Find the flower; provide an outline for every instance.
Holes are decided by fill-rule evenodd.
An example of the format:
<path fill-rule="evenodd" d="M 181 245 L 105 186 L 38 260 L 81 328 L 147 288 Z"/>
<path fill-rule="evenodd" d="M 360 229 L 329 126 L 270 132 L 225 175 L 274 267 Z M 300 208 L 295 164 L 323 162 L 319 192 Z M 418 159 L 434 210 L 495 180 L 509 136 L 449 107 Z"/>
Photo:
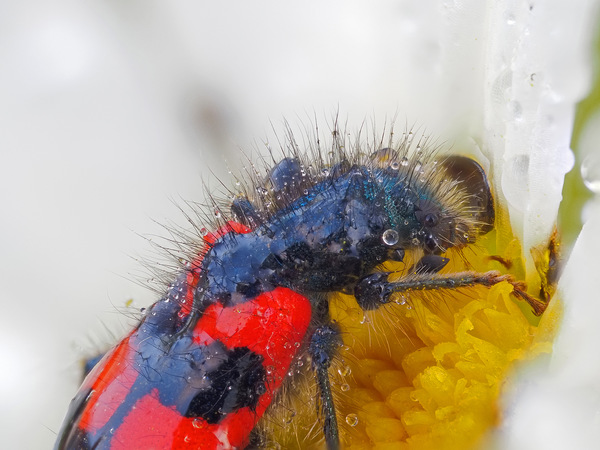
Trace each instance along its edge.
<path fill-rule="evenodd" d="M 5 338 L 2 353 L 12 370 L 6 372 L 7 400 L 0 414 L 6 426 L 5 441 L 12 447 L 49 447 L 77 382 L 72 343 L 94 351 L 85 338 L 87 329 L 102 329 L 98 315 L 110 330 L 123 330 L 113 323 L 123 317 L 107 306 L 107 296 L 118 305 L 131 296 L 150 303 L 153 297 L 114 276 L 107 287 L 106 274 L 134 272 L 138 266 L 125 255 L 145 251 L 146 242 L 131 243 L 130 228 L 144 234 L 156 229 L 143 219 L 177 216 L 167 196 L 196 199 L 202 189 L 198 168 L 208 166 L 227 181 L 223 153 L 234 166 L 239 157 L 230 148 L 246 147 L 263 132 L 269 119 L 292 118 L 304 111 L 329 112 L 339 106 L 356 120 L 376 114 L 378 123 L 397 112 L 399 122 L 416 123 L 463 149 L 465 142 L 455 136 L 469 136 L 475 153 L 489 159 L 499 200 L 506 196 L 513 230 L 526 251 L 546 240 L 555 220 L 562 178 L 568 164 L 568 148 L 574 108 L 587 87 L 591 65 L 587 54 L 598 9 L 594 1 L 442 2 L 320 2 L 318 14 L 304 2 L 235 3 L 175 2 L 138 5 L 133 2 L 75 4 L 67 1 L 48 10 L 29 2 L 20 2 L 7 13 L 19 27 L 4 27 L 3 109 L 3 148 L 12 149 L 5 165 L 5 236 L 12 236 L 5 250 Z M 552 377 L 545 371 L 529 376 L 508 404 L 501 430 L 513 446 L 560 448 L 600 441 L 598 426 L 592 427 L 598 403 L 595 397 L 600 370 L 595 364 L 598 306 L 596 299 L 598 207 L 593 208 L 563 276 L 564 325 L 554 349 Z M 23 303 L 35 310 L 25 325 L 9 322 L 21 313 Z M 31 285 L 31 261 L 40 267 L 32 290 L 19 287 Z M 530 260 L 527 273 L 536 273 Z"/>

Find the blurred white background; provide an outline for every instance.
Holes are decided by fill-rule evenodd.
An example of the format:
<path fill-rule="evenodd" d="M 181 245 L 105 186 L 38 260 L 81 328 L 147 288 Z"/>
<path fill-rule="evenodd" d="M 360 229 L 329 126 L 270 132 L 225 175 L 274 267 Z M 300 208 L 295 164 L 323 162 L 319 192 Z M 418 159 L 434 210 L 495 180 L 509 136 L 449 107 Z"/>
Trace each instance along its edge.
<path fill-rule="evenodd" d="M 133 257 L 149 251 L 149 243 L 135 234 L 165 233 L 154 221 L 184 223 L 174 201 L 203 199 L 202 178 L 217 186 L 217 177 L 229 182 L 228 168 L 239 169 L 239 148 L 258 149 L 274 128 L 282 129 L 283 119 L 308 124 L 315 116 L 325 127 L 338 110 L 353 131 L 365 121 L 381 125 L 395 116 L 400 127 L 415 123 L 451 143 L 460 143 L 459 135 L 483 139 L 489 57 L 490 25 L 498 21 L 510 27 L 519 19 L 519 7 L 511 2 L 494 8 L 484 2 L 350 1 L 305 2 L 239 1 L 234 2 L 129 0 L 113 1 L 31 0 L 0 4 L 0 198 L 1 303 L 0 328 L 0 438 L 3 448 L 50 448 L 80 379 L 80 359 L 106 347 L 131 324 L 122 308 L 132 298 L 134 310 L 155 300 L 155 295 L 132 282 L 129 274 L 140 270 Z M 583 31 L 572 44 L 580 53 L 588 50 L 586 28 L 577 24 Z M 585 73 L 567 104 L 585 93 Z M 581 2 L 581 21 L 592 2 Z"/>

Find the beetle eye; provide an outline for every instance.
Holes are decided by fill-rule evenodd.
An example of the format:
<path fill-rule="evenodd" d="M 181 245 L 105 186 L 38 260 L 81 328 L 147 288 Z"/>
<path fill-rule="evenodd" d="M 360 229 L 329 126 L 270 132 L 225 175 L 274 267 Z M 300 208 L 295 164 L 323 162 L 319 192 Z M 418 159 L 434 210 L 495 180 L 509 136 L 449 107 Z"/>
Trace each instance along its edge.
<path fill-rule="evenodd" d="M 438 219 L 436 215 L 434 214 L 428 213 L 430 214 L 426 214 L 423 221 L 424 225 L 428 227 L 433 227 L 437 225 L 438 221 Z"/>

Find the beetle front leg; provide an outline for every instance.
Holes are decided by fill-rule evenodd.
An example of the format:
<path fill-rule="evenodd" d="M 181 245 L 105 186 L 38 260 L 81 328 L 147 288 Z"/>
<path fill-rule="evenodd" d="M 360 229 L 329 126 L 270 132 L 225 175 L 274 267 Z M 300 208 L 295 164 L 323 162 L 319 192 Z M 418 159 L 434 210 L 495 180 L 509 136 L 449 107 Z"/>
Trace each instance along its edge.
<path fill-rule="evenodd" d="M 418 271 L 407 275 L 404 279 L 394 282 L 389 282 L 388 277 L 392 272 L 382 272 L 369 275 L 361 280 L 355 287 L 355 297 L 363 310 L 373 310 L 384 304 L 390 303 L 392 294 L 404 292 L 426 290 L 451 289 L 481 285 L 489 287 L 504 281 L 513 285 L 513 294 L 518 298 L 526 301 L 532 308 L 535 315 L 541 315 L 546 308 L 546 304 L 526 293 L 526 287 L 524 283 L 516 280 L 510 275 L 501 273 L 497 271 L 491 271 L 480 273 L 469 271 L 442 275 L 428 271 Z"/>

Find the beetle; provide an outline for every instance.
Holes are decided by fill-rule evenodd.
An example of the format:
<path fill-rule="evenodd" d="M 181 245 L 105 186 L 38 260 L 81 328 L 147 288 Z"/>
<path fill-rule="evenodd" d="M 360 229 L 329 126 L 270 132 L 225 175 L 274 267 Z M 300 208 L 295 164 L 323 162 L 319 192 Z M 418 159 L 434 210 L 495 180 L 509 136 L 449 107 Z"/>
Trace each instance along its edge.
<path fill-rule="evenodd" d="M 339 432 L 328 370 L 341 343 L 339 327 L 328 319 L 328 294 L 337 291 L 354 294 L 363 310 L 375 309 L 391 301 L 395 293 L 415 290 L 450 289 L 476 285 L 490 286 L 505 280 L 513 283 L 515 295 L 539 305 L 525 293 L 524 286 L 499 272 L 438 274 L 449 261 L 442 255 L 450 248 L 463 248 L 494 227 L 493 197 L 483 168 L 472 159 L 458 155 L 439 156 L 433 151 L 410 152 L 410 142 L 406 138 L 398 145 L 366 153 L 355 151 L 348 155 L 339 144 L 331 161 L 293 151 L 272 167 L 263 181 L 256 182 L 255 195 L 237 196 L 230 206 L 232 217 L 203 238 L 204 249 L 191 257 L 162 297 L 147 310 L 138 325 L 91 370 L 71 404 L 55 447 L 61 449 L 181 448 L 187 446 L 206 449 L 244 448 L 250 443 L 254 428 L 277 395 L 294 362 L 305 353 L 309 354 L 319 395 L 318 406 L 326 448 L 339 449 Z M 418 251 L 422 255 L 404 279 L 389 283 L 388 273 L 376 270 L 385 261 L 402 261 L 406 251 Z"/>

